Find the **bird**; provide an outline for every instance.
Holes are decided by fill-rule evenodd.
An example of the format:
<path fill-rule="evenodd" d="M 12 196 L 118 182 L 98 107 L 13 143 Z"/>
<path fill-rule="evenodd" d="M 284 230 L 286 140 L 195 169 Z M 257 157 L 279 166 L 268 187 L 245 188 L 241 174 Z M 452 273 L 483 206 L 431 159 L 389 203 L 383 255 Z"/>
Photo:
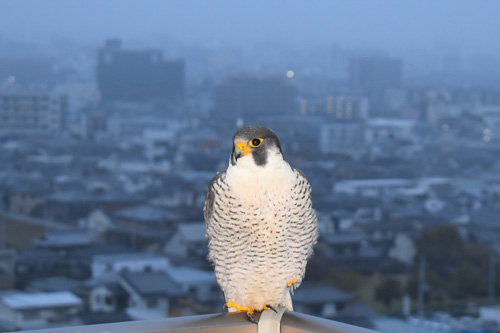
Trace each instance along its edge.
<path fill-rule="evenodd" d="M 205 200 L 204 211 L 206 234 L 208 241 L 208 258 L 213 265 L 216 279 L 223 292 L 225 301 L 223 308 L 230 312 L 246 312 L 252 322 L 254 312 L 283 307 L 287 310 L 294 311 L 291 296 L 304 278 L 307 261 L 313 252 L 313 246 L 317 241 L 318 237 L 316 213 L 312 206 L 311 187 L 304 173 L 294 168 L 285 160 L 278 137 L 270 128 L 256 126 L 249 126 L 240 129 L 233 135 L 233 146 L 227 169 L 216 174 L 209 183 Z"/>

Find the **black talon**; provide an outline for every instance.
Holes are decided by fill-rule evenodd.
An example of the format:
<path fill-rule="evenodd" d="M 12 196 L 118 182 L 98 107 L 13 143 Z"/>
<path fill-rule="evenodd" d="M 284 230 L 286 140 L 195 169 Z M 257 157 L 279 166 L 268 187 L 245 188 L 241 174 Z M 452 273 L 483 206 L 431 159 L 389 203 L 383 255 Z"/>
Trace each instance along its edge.
<path fill-rule="evenodd" d="M 225 313 L 225 309 L 227 308 L 227 303 L 223 304 L 221 311 L 223 313 Z"/>
<path fill-rule="evenodd" d="M 257 321 L 255 319 L 251 313 L 249 312 L 247 312 L 247 316 L 251 322 L 258 325 Z"/>
<path fill-rule="evenodd" d="M 270 305 L 266 305 L 264 306 L 275 312 L 276 313 L 278 313 L 276 309 Z"/>

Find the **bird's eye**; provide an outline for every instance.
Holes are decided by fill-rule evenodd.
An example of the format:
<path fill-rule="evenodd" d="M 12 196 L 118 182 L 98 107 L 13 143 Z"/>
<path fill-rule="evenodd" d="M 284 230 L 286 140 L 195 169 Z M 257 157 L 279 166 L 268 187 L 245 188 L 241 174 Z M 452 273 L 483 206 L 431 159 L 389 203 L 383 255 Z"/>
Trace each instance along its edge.
<path fill-rule="evenodd" d="M 251 140 L 250 139 L 249 145 L 254 148 L 259 147 L 263 141 L 263 139 L 259 138 L 255 138 Z"/>

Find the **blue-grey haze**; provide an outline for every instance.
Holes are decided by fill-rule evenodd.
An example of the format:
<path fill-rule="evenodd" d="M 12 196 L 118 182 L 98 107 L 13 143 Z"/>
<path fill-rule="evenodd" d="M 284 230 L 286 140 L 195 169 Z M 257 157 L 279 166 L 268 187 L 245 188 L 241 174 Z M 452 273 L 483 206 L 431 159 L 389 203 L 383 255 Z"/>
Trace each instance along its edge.
<path fill-rule="evenodd" d="M 468 54 L 487 54 L 492 55 L 500 53 L 500 41 L 497 36 L 500 31 L 500 1 L 491 0 L 437 1 L 355 0 L 351 1 L 327 0 L 306 1 L 302 0 L 279 1 L 273 0 L 240 1 L 222 0 L 173 0 L 169 1 L 155 0 L 144 1 L 134 0 L 88 0 L 84 1 L 66 0 L 1 0 L 0 5 L 0 40 L 30 43 L 43 43 L 55 39 L 69 39 L 77 42 L 97 44 L 107 37 L 114 36 L 142 45 L 153 45 L 173 41 L 189 44 L 211 45 L 221 43 L 243 46 L 263 42 L 280 43 L 290 45 L 330 45 L 335 42 L 348 47 L 373 48 L 399 50 L 417 47 L 431 49 L 442 43 L 453 46 Z"/>

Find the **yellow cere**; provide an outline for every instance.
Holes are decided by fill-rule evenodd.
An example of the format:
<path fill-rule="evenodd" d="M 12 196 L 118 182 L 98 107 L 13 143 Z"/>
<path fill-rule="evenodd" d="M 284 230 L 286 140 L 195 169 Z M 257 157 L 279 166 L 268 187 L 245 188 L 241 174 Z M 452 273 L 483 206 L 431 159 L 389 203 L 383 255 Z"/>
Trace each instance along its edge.
<path fill-rule="evenodd" d="M 250 150 L 247 145 L 242 142 L 238 142 L 235 146 L 240 152 L 241 150 L 242 156 L 243 156 L 247 155 L 250 151 Z"/>

